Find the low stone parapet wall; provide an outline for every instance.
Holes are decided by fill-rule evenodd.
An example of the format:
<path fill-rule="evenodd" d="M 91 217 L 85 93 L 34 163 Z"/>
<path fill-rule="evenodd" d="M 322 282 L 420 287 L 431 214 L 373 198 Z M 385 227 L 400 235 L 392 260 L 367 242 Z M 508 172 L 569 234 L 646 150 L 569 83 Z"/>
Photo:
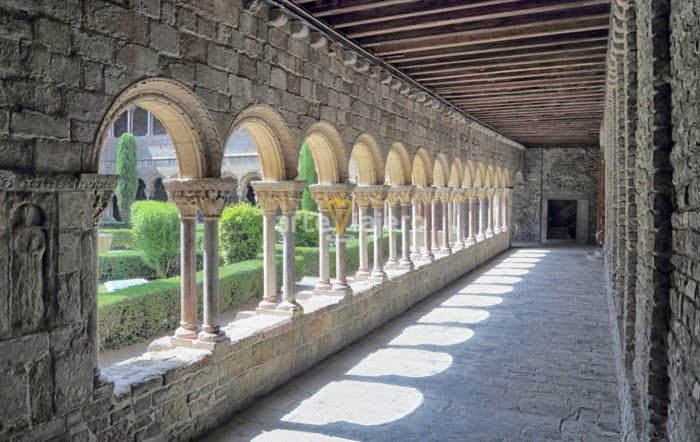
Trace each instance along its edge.
<path fill-rule="evenodd" d="M 101 440 L 181 440 L 198 436 L 229 418 L 261 396 L 273 390 L 409 308 L 510 247 L 509 233 L 505 232 L 405 273 L 392 272 L 391 278 L 380 285 L 368 284 L 349 299 L 327 296 L 300 297 L 305 313 L 297 319 L 271 314 L 255 315 L 237 320 L 224 328 L 228 339 L 210 348 L 171 347 L 166 344 L 156 351 L 104 368 L 100 379 L 95 386 L 92 403 L 69 415 L 34 430 L 31 436 L 40 439 L 59 435 L 70 436 L 74 440 L 89 440 L 92 434 Z"/>

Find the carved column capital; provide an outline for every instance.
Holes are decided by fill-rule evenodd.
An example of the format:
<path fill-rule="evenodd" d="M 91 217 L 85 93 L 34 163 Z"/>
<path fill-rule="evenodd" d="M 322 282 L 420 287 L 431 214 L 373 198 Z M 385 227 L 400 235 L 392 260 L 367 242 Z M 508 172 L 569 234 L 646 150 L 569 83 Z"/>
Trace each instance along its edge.
<path fill-rule="evenodd" d="M 409 185 L 404 186 L 394 186 L 389 188 L 387 196 L 387 199 L 391 207 L 402 206 L 408 206 L 411 204 L 412 196 L 414 191 L 414 187 Z"/>
<path fill-rule="evenodd" d="M 414 192 L 420 198 L 420 202 L 427 204 L 431 203 L 433 201 L 435 193 L 435 188 L 429 187 L 417 187 Z"/>
<path fill-rule="evenodd" d="M 477 188 L 476 191 L 476 198 L 479 198 L 477 199 L 482 200 L 486 198 L 487 189 L 483 188 Z"/>
<path fill-rule="evenodd" d="M 449 202 L 451 195 L 451 193 L 452 189 L 448 187 L 440 187 L 436 189 L 435 201 L 439 201 L 444 203 Z"/>
<path fill-rule="evenodd" d="M 274 193 L 278 204 L 283 213 L 293 213 L 297 210 L 300 200 L 308 184 L 304 181 L 281 181 L 276 183 L 277 189 Z"/>
<path fill-rule="evenodd" d="M 451 201 L 459 203 L 464 202 L 467 197 L 467 190 L 463 188 L 456 188 L 452 190 L 450 198 L 451 198 Z"/>
<path fill-rule="evenodd" d="M 365 208 L 368 203 L 375 209 L 383 208 L 384 202 L 387 197 L 387 186 L 381 185 L 376 186 L 356 186 L 353 193 L 359 206 Z M 359 204 L 361 200 L 363 204 Z"/>
<path fill-rule="evenodd" d="M 179 208 L 181 218 L 194 217 L 198 209 L 204 218 L 218 218 L 220 215 L 235 184 L 235 180 L 231 178 L 195 178 L 191 179 L 173 179 L 163 180 L 163 184 L 171 199 Z"/>
<path fill-rule="evenodd" d="M 350 200 L 355 186 L 348 184 L 334 183 L 336 184 L 318 184 L 310 185 L 309 188 L 315 201 L 318 205 L 320 210 L 327 211 L 329 201 L 334 200 Z"/>
<path fill-rule="evenodd" d="M 78 184 L 78 189 L 92 191 L 95 199 L 93 203 L 93 226 L 97 227 L 101 219 L 103 213 L 110 203 L 115 188 L 119 179 L 119 175 L 87 174 L 81 174 Z"/>

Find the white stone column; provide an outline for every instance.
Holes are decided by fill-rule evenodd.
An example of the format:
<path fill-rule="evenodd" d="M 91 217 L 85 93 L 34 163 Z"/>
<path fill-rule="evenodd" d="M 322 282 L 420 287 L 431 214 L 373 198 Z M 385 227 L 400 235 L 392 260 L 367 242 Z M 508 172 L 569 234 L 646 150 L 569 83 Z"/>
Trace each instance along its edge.
<path fill-rule="evenodd" d="M 276 193 L 276 198 L 283 214 L 283 279 L 282 288 L 283 300 L 278 307 L 278 310 L 289 313 L 294 317 L 300 316 L 303 312 L 302 306 L 296 300 L 296 278 L 295 255 L 294 218 L 299 202 L 306 187 L 306 182 L 300 181 L 286 181 L 279 183 L 284 189 Z"/>
<path fill-rule="evenodd" d="M 403 217 L 402 201 L 405 197 L 405 193 L 410 191 L 410 187 L 406 186 L 394 186 L 389 189 L 387 195 L 387 201 L 389 208 L 390 219 L 388 224 L 389 228 L 389 257 L 386 266 L 388 268 L 399 267 L 398 246 L 396 236 L 396 231 L 399 227 L 398 219 Z M 405 242 L 404 235 L 402 231 L 402 246 Z"/>
<path fill-rule="evenodd" d="M 133 116 L 135 111 L 135 107 L 132 106 L 127 109 L 127 132 L 133 134 Z"/>
<path fill-rule="evenodd" d="M 476 194 L 473 189 L 469 189 L 467 192 L 468 224 L 468 234 L 465 243 L 466 247 L 472 245 L 476 243 L 477 221 L 477 215 Z"/>
<path fill-rule="evenodd" d="M 478 209 L 478 232 L 476 236 L 476 241 L 479 242 L 485 240 L 485 225 L 484 227 L 485 221 L 485 194 L 483 189 L 480 189 L 478 195 L 479 206 Z"/>
<path fill-rule="evenodd" d="M 493 229 L 495 235 L 501 233 L 500 212 L 501 203 L 500 200 L 500 189 L 498 189 L 494 192 L 493 201 Z"/>
<path fill-rule="evenodd" d="M 493 227 L 493 189 L 488 189 L 486 193 L 486 197 L 485 201 L 488 205 L 486 212 L 486 228 L 485 237 L 490 238 L 494 236 Z"/>
<path fill-rule="evenodd" d="M 252 183 L 259 203 L 263 213 L 263 299 L 259 304 L 258 310 L 273 311 L 278 307 L 278 297 L 276 283 L 276 266 L 275 259 L 276 233 L 275 229 L 276 221 L 276 213 L 278 206 L 277 200 L 274 193 L 276 183 L 272 182 L 257 181 Z"/>
<path fill-rule="evenodd" d="M 366 280 L 370 274 L 368 252 L 368 237 L 367 239 L 368 215 L 369 201 L 363 198 L 359 199 L 355 198 L 358 208 L 359 217 L 358 224 L 359 230 L 358 234 L 359 246 L 359 267 L 354 278 L 359 281 Z"/>
<path fill-rule="evenodd" d="M 319 210 L 318 226 L 319 236 L 319 278 L 314 289 L 314 294 L 321 295 L 326 293 L 331 290 L 332 286 L 330 279 L 330 257 L 329 250 L 330 246 L 329 235 L 329 230 L 330 222 L 327 202 L 329 198 L 325 190 L 326 185 L 321 185 L 317 184 L 308 186 L 317 205 Z"/>
<path fill-rule="evenodd" d="M 501 225 L 501 230 L 505 232 L 509 230 L 508 224 L 508 203 L 510 199 L 510 189 L 504 189 L 502 194 L 501 205 L 501 218 L 502 216 Z"/>
<path fill-rule="evenodd" d="M 181 304 L 180 325 L 175 332 L 175 337 L 182 339 L 196 339 L 198 335 L 197 304 L 195 240 L 196 234 L 196 222 L 195 217 L 198 210 L 202 189 L 196 180 L 179 179 L 163 180 L 164 186 L 169 195 L 170 199 L 177 207 L 179 212 L 181 236 L 180 240 L 181 280 L 181 287 L 180 300 Z"/>
<path fill-rule="evenodd" d="M 439 249 L 440 253 L 450 255 L 452 251 L 450 244 L 450 232 L 449 209 L 449 205 L 451 189 L 447 187 L 442 187 L 437 190 L 437 195 L 442 207 L 442 243 Z"/>
<path fill-rule="evenodd" d="M 440 220 L 438 216 L 438 207 L 439 201 L 438 197 L 436 193 L 434 193 L 430 204 L 431 230 L 431 242 L 432 252 L 435 253 L 440 251 L 439 240 Z"/>
<path fill-rule="evenodd" d="M 456 232 L 457 232 L 454 245 L 454 250 L 460 250 L 465 248 L 464 240 L 463 236 L 464 228 L 464 206 L 463 201 L 464 189 L 459 188 L 452 191 L 452 200 L 455 207 L 456 223 Z"/>
<path fill-rule="evenodd" d="M 351 211 L 353 185 L 343 184 L 318 184 L 308 186 L 320 207 L 326 208 L 329 212 L 333 211 L 333 218 L 337 221 L 336 228 L 336 277 L 330 291 L 325 293 L 340 295 L 346 297 L 352 296 L 352 289 L 348 283 L 347 278 L 346 247 L 346 242 L 345 229 L 350 221 Z"/>
<path fill-rule="evenodd" d="M 203 317 L 202 328 L 198 336 L 200 341 L 219 341 L 225 339 L 225 335 L 220 329 L 219 322 L 219 258 L 218 229 L 219 217 L 234 186 L 235 180 L 228 178 L 198 178 L 197 182 L 201 183 L 198 201 L 198 208 L 204 219 L 204 235 L 203 239 L 204 259 L 204 284 Z"/>
<path fill-rule="evenodd" d="M 422 195 L 424 211 L 424 217 L 423 221 L 424 229 L 424 249 L 421 254 L 421 259 L 425 261 L 432 262 L 434 261 L 434 255 L 432 251 L 432 235 L 431 228 L 433 224 L 431 218 L 431 206 L 433 205 L 434 189 L 430 188 L 424 188 L 422 191 Z"/>
<path fill-rule="evenodd" d="M 153 135 L 153 118 L 154 118 L 153 114 L 149 111 L 147 113 L 147 130 L 146 135 L 149 136 Z"/>
<path fill-rule="evenodd" d="M 419 220 L 419 209 L 422 204 L 421 197 L 414 192 L 412 197 L 410 201 L 412 205 L 412 243 L 410 259 L 413 261 L 420 259 L 420 245 L 419 240 L 420 238 L 419 233 L 420 233 L 419 229 L 420 225 Z"/>

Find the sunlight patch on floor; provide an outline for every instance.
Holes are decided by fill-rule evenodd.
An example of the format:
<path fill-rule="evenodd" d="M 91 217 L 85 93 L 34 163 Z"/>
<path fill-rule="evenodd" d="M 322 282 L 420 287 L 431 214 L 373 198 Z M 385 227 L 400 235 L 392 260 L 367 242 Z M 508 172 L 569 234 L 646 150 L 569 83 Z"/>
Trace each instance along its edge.
<path fill-rule="evenodd" d="M 527 269 L 536 267 L 537 266 L 533 263 L 532 263 L 510 262 L 512 263 L 503 264 L 499 264 L 494 267 L 494 268 L 499 269 L 509 268 L 522 269 Z"/>
<path fill-rule="evenodd" d="M 308 432 L 277 429 L 276 430 L 265 432 L 251 440 L 257 442 L 269 442 L 292 441 L 317 442 L 355 442 L 355 440 Z"/>
<path fill-rule="evenodd" d="M 513 291 L 513 287 L 508 285 L 486 284 L 476 284 L 472 283 L 460 289 L 458 293 L 463 294 L 504 294 Z"/>
<path fill-rule="evenodd" d="M 388 348 L 371 353 L 346 373 L 347 375 L 364 376 L 400 376 L 414 378 L 432 376 L 445 370 L 452 365 L 452 356 L 446 353 L 412 349 Z"/>
<path fill-rule="evenodd" d="M 469 329 L 461 327 L 456 327 L 429 325 L 414 325 L 404 329 L 400 335 L 396 337 L 388 343 L 389 345 L 404 346 L 429 345 L 446 346 L 453 345 L 465 342 L 473 336 L 474 332 Z"/>
<path fill-rule="evenodd" d="M 414 388 L 375 382 L 352 381 L 344 380 L 329 383 L 281 419 L 286 422 L 315 425 L 324 425 L 335 422 L 345 422 L 367 426 L 383 424 L 401 419 L 416 410 L 422 404 L 423 396 L 421 392 Z"/>
<path fill-rule="evenodd" d="M 522 278 L 515 277 L 509 276 L 499 276 L 485 275 L 479 277 L 472 282 L 478 284 L 515 284 L 522 281 Z"/>
<path fill-rule="evenodd" d="M 497 267 L 485 272 L 484 275 L 489 276 L 523 276 L 529 273 L 529 271 L 525 269 L 517 268 L 511 268 L 507 267 L 499 268 Z"/>
<path fill-rule="evenodd" d="M 503 302 L 503 298 L 495 296 L 477 295 L 454 295 L 439 305 L 446 307 L 488 307 L 497 305 Z"/>
<path fill-rule="evenodd" d="M 423 323 L 431 323 L 436 324 L 453 322 L 454 323 L 473 324 L 481 322 L 490 316 L 487 311 L 474 309 L 440 308 L 436 308 L 431 311 L 419 319 L 418 322 Z"/>
<path fill-rule="evenodd" d="M 528 257 L 522 256 L 524 257 L 512 257 L 506 258 L 501 262 L 505 264 L 516 263 L 533 263 L 533 264 L 538 262 L 541 260 L 538 258 L 532 257 Z"/>

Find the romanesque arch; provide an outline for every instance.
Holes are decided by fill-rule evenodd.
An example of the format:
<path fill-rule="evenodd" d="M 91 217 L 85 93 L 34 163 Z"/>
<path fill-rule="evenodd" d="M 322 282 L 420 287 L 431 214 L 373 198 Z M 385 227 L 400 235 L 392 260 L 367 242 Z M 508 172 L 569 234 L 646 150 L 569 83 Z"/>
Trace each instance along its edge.
<path fill-rule="evenodd" d="M 395 186 L 403 185 L 411 182 L 411 167 L 410 158 L 404 145 L 399 142 L 394 142 L 391 146 L 387 156 L 385 174 L 388 185 Z"/>
<path fill-rule="evenodd" d="M 140 81 L 130 86 L 117 97 L 105 115 L 96 139 L 91 162 L 91 170 L 98 170 L 101 150 L 112 122 L 128 107 L 135 105 L 150 111 L 165 127 L 173 143 L 178 161 L 178 175 L 182 178 L 209 177 L 219 177 L 223 154 L 223 148 L 216 128 L 203 102 L 190 90 L 174 80 L 158 77 Z"/>
<path fill-rule="evenodd" d="M 351 152 L 351 160 L 354 164 L 356 168 L 358 185 L 372 185 L 381 184 L 384 180 L 384 166 L 379 147 L 373 137 L 367 133 L 363 133 L 358 136 Z"/>
<path fill-rule="evenodd" d="M 465 165 L 464 174 L 462 185 L 465 188 L 469 188 L 474 186 L 475 178 L 475 168 L 473 163 L 471 160 L 467 160 Z"/>
<path fill-rule="evenodd" d="M 487 187 L 486 182 L 486 170 L 483 163 L 479 162 L 476 167 L 474 180 L 473 187 Z"/>
<path fill-rule="evenodd" d="M 299 154 L 295 146 L 287 124 L 279 113 L 269 105 L 255 105 L 247 108 L 239 113 L 230 125 L 227 135 L 227 139 L 240 128 L 246 129 L 255 143 L 262 171 L 262 178 L 267 181 L 293 180 L 297 175 L 297 166 Z"/>
<path fill-rule="evenodd" d="M 492 165 L 488 165 L 486 170 L 486 174 L 485 187 L 497 187 L 497 184 L 495 180 L 495 174 L 494 169 Z"/>
<path fill-rule="evenodd" d="M 455 158 L 452 163 L 448 182 L 448 186 L 454 188 L 458 188 L 462 186 L 463 180 L 463 176 L 464 166 L 459 158 Z"/>
<path fill-rule="evenodd" d="M 320 121 L 312 125 L 306 133 L 305 140 L 308 144 L 315 164 L 318 177 L 318 183 L 323 184 L 345 182 L 348 177 L 348 162 L 341 136 L 335 128 L 329 123 L 324 121 Z"/>
<path fill-rule="evenodd" d="M 414 157 L 412 169 L 412 179 L 413 185 L 423 187 L 432 185 L 432 166 L 429 154 L 425 148 L 419 148 Z"/>
<path fill-rule="evenodd" d="M 439 154 L 436 159 L 434 163 L 433 172 L 433 176 L 432 185 L 439 187 L 443 187 L 447 186 L 449 177 L 449 168 L 445 154 Z"/>

